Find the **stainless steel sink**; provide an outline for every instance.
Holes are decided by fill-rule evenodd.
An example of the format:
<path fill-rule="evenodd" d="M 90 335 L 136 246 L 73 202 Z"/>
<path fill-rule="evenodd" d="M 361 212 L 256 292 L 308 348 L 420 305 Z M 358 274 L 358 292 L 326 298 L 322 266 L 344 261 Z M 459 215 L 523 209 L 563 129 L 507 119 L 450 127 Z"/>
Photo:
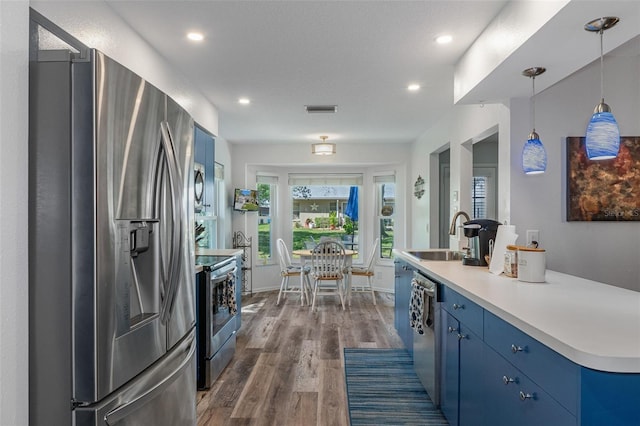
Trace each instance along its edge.
<path fill-rule="evenodd" d="M 446 249 L 427 249 L 423 250 L 413 250 L 405 251 L 405 253 L 416 258 L 420 260 L 443 261 L 458 261 L 463 260 L 464 254 L 460 252 Z"/>

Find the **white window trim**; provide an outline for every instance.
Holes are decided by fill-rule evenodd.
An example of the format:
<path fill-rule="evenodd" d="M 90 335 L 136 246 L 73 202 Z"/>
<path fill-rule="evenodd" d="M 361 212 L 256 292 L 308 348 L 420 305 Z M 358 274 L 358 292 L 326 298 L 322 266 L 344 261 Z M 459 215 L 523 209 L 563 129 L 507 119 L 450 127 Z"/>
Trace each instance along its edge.
<path fill-rule="evenodd" d="M 269 217 L 270 219 L 270 241 L 271 255 L 267 258 L 256 256 L 257 261 L 255 266 L 268 266 L 277 264 L 276 241 L 278 233 L 278 228 L 277 221 L 274 219 L 277 217 L 279 189 L 279 180 L 277 174 L 265 172 L 256 172 L 256 190 L 258 185 L 259 184 L 267 184 L 271 186 L 270 195 Z M 258 230 L 259 216 L 256 220 L 256 253 L 259 254 L 259 234 Z"/>

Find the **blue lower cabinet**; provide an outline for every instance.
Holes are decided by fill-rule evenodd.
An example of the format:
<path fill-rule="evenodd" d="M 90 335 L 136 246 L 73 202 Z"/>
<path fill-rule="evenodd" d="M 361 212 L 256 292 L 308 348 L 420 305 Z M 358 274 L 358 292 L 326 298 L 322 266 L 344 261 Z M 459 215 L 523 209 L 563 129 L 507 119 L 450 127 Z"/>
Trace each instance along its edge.
<path fill-rule="evenodd" d="M 444 285 L 440 307 L 440 408 L 451 426 L 576 426 L 640 426 L 640 374 L 613 373 L 593 370 L 576 364 L 521 330 Z M 412 330 L 409 326 L 408 312 L 413 270 L 408 264 L 397 260 L 395 281 L 396 289 L 396 328 L 409 352 L 413 348 Z"/>
<path fill-rule="evenodd" d="M 242 256 L 237 254 L 236 259 L 236 269 L 235 280 L 236 290 L 235 288 L 237 309 L 236 320 L 236 331 L 239 331 L 241 327 L 242 309 L 242 285 L 243 265 Z"/>
<path fill-rule="evenodd" d="M 634 374 L 614 373 L 598 371 L 582 367 L 580 391 L 581 398 L 580 411 L 580 424 L 586 426 L 614 425 L 619 426 L 635 426 L 640 425 L 640 374 Z"/>
<path fill-rule="evenodd" d="M 459 322 L 450 314 L 442 310 L 441 332 L 442 340 L 441 367 L 441 410 L 451 425 L 459 425 L 459 398 L 460 358 L 459 343 L 457 335 L 459 328 Z"/>
<path fill-rule="evenodd" d="M 579 379 L 579 366 L 569 360 L 520 330 L 485 310 L 484 326 L 485 325 L 484 341 L 506 360 L 512 364 L 539 385 L 570 412 L 577 416 Z"/>
<path fill-rule="evenodd" d="M 483 381 L 484 361 L 484 351 L 485 345 L 481 338 L 477 335 L 464 323 L 460 321 L 460 333 L 459 337 L 460 347 L 460 384 L 459 419 L 460 425 L 474 425 L 491 424 L 483 422 L 484 402 L 483 398 L 485 385 Z"/>
<path fill-rule="evenodd" d="M 441 370 L 442 374 L 441 395 L 441 410 L 451 425 L 483 425 L 483 362 L 484 342 L 466 324 L 459 321 L 451 314 L 443 310 L 441 326 L 442 344 Z"/>
<path fill-rule="evenodd" d="M 560 426 L 577 424 L 576 418 L 540 387 L 518 369 L 491 348 L 486 347 L 484 357 L 484 381 L 486 388 L 484 394 L 485 424 L 498 426 L 503 425 L 535 426 L 542 425 L 549 425 Z"/>

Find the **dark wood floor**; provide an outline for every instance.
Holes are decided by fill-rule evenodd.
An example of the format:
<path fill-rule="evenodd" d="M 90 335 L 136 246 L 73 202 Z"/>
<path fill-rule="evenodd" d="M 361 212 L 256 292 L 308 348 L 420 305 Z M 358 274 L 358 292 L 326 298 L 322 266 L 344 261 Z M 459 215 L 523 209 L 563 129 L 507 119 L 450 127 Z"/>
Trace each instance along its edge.
<path fill-rule="evenodd" d="M 342 312 L 337 296 L 326 296 L 319 299 L 316 313 L 312 313 L 308 307 L 302 307 L 294 294 L 288 294 L 285 301 L 276 306 L 277 292 L 266 292 L 243 298 L 242 327 L 237 337 L 237 350 L 233 359 L 212 388 L 205 392 L 198 392 L 198 426 L 229 425 L 349 425 L 343 363 L 343 347 L 397 348 L 403 347 L 393 325 L 393 294 L 377 293 L 377 306 L 372 305 L 371 294 L 354 294 L 351 306 Z"/>

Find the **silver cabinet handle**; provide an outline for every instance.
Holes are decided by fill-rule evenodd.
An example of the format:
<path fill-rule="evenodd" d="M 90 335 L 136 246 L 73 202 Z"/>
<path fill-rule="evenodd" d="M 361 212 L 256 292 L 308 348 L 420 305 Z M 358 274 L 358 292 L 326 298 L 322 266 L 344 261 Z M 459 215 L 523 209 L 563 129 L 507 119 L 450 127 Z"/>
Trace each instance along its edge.
<path fill-rule="evenodd" d="M 526 393 L 520 390 L 519 395 L 521 401 L 525 401 L 528 399 L 535 399 L 535 393 L 533 394 Z"/>
<path fill-rule="evenodd" d="M 511 378 L 505 375 L 506 376 L 503 376 L 502 380 L 504 384 L 504 385 L 508 385 L 510 383 L 517 383 L 517 379 Z"/>
<path fill-rule="evenodd" d="M 452 306 L 454 310 L 463 309 L 464 309 L 464 305 L 460 305 L 456 303 L 455 302 Z"/>
<path fill-rule="evenodd" d="M 448 328 L 448 332 L 451 333 L 458 331 L 457 328 L 449 326 Z"/>
<path fill-rule="evenodd" d="M 521 352 L 525 350 L 523 347 L 517 346 L 514 344 L 511 345 L 511 350 L 514 354 L 518 352 Z"/>
<path fill-rule="evenodd" d="M 458 333 L 457 336 L 458 340 L 461 340 L 466 338 L 468 336 Z"/>

